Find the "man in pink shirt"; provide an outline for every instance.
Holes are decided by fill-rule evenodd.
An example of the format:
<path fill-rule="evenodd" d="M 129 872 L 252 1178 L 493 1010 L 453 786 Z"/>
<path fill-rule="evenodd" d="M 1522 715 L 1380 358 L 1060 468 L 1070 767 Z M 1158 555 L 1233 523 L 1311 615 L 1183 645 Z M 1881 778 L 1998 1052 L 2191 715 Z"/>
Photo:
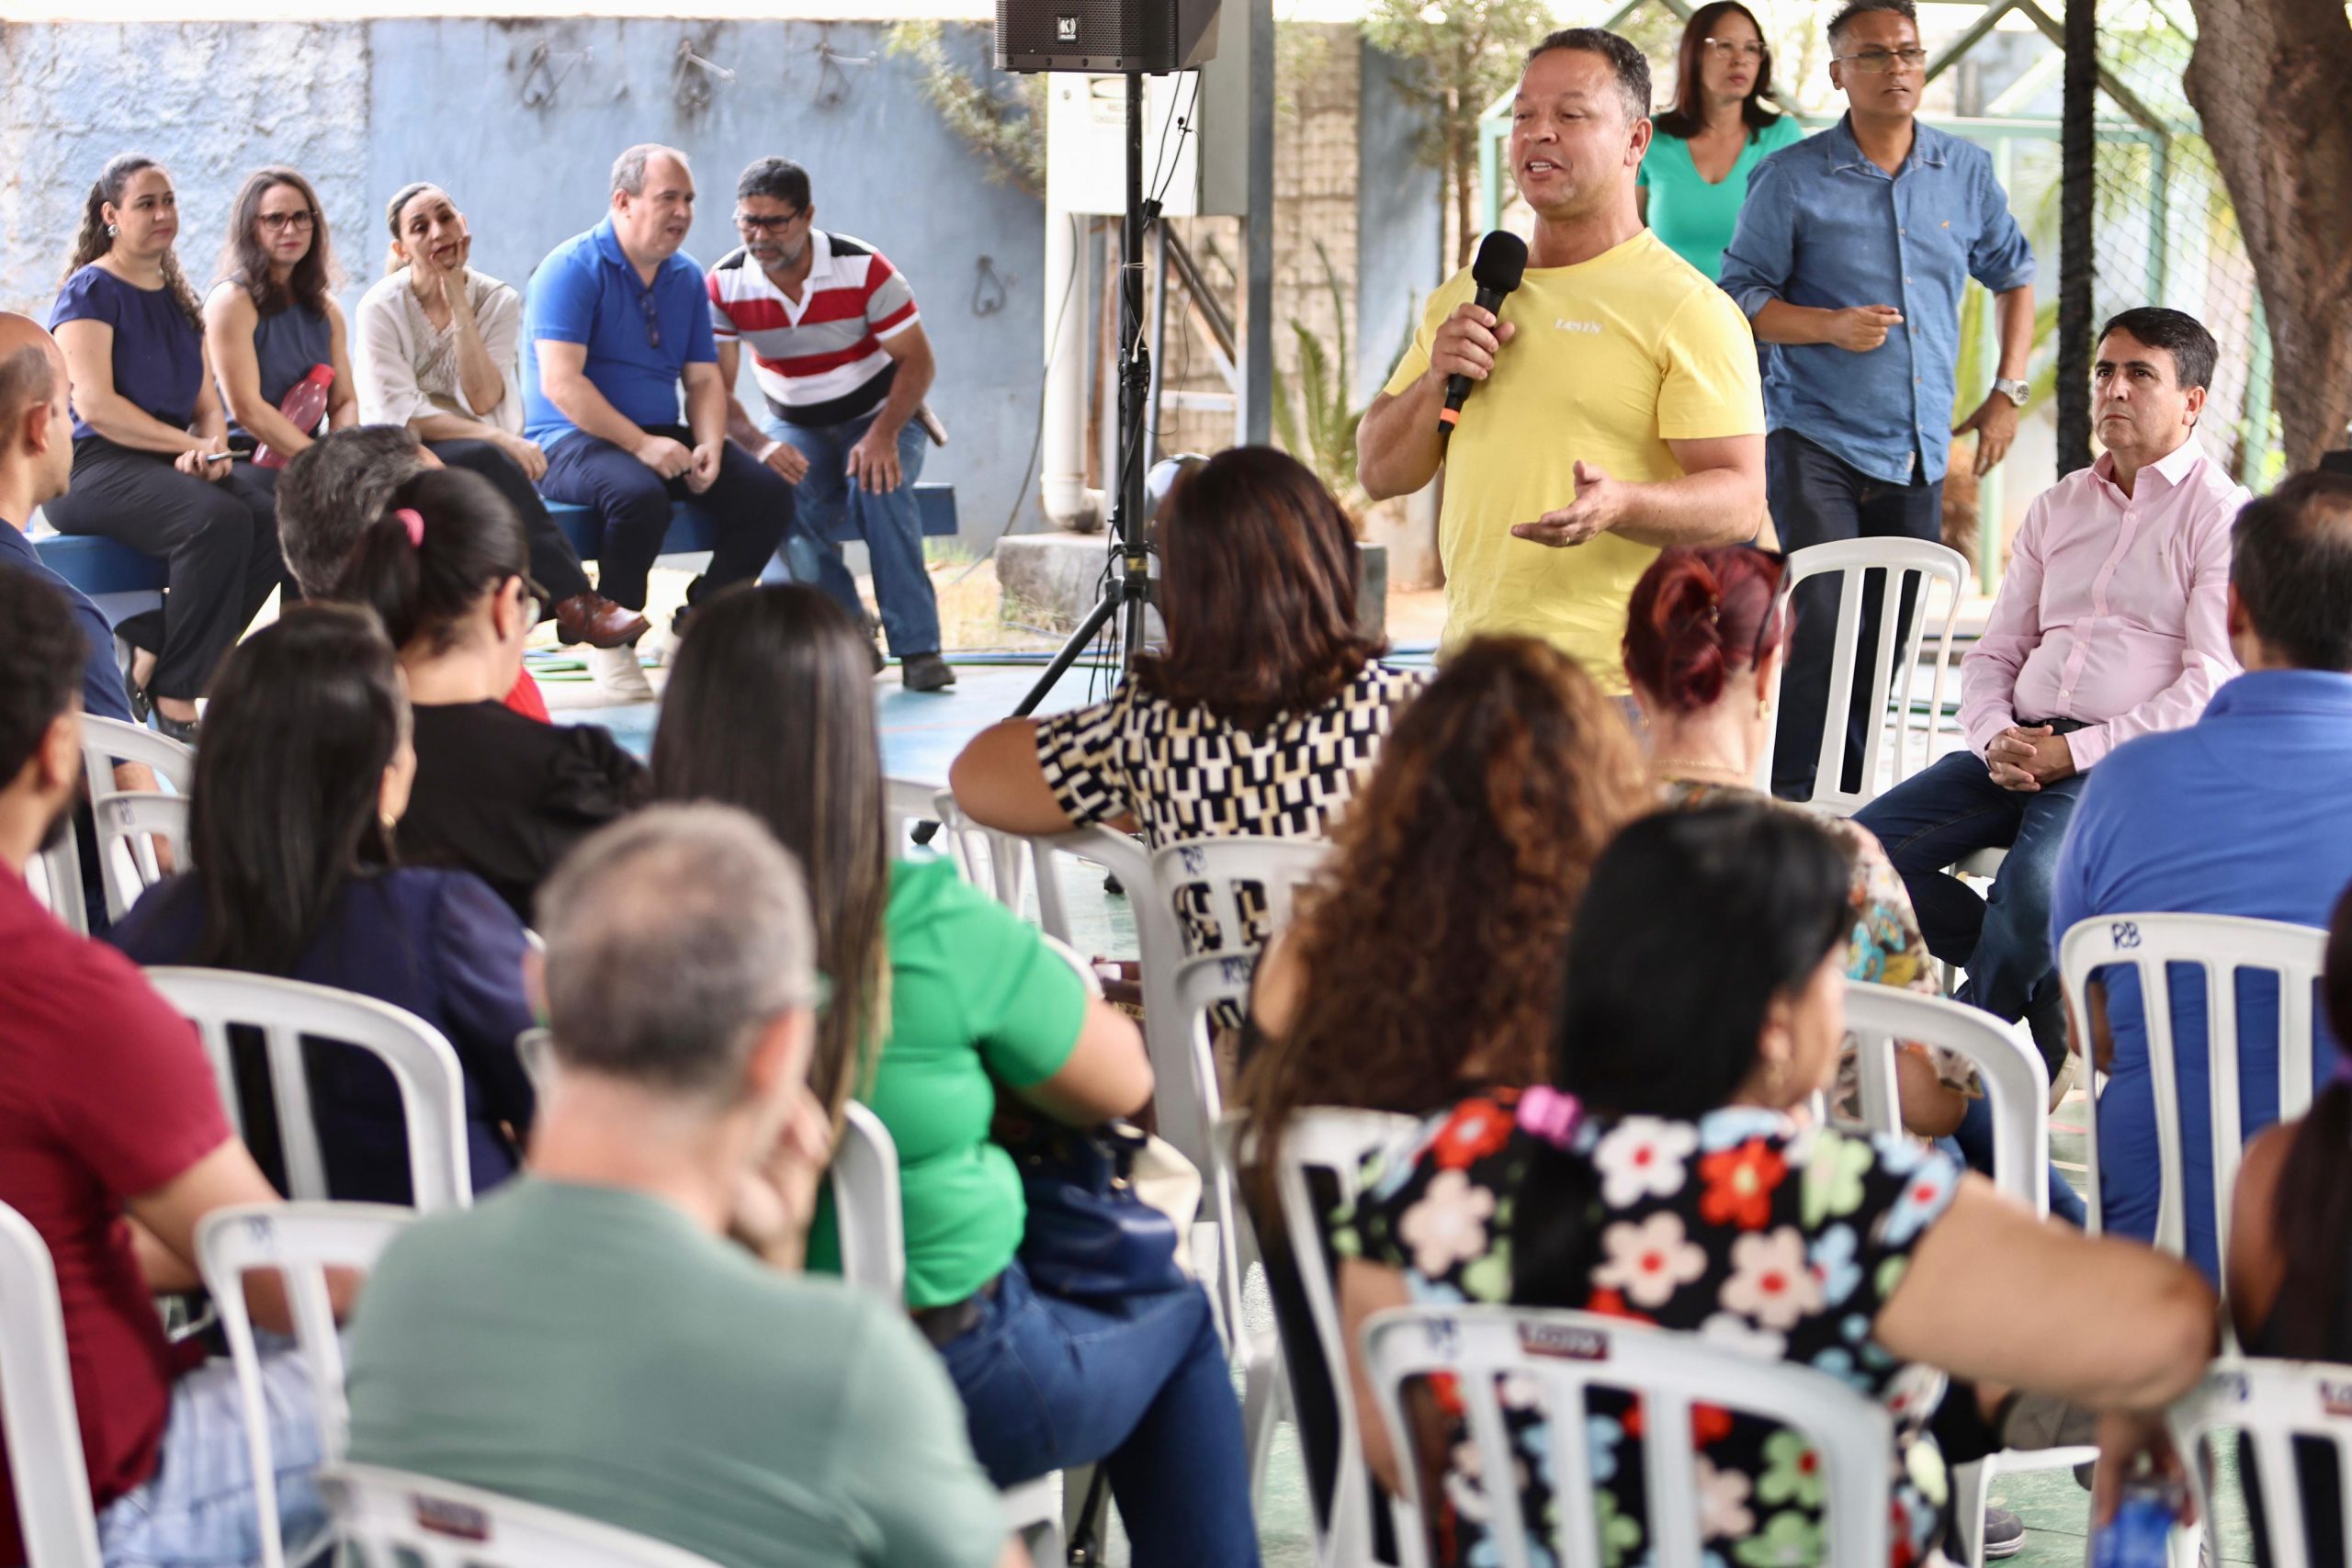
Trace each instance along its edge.
<path fill-rule="evenodd" d="M 2064 1021 L 2048 935 L 2053 872 L 2086 774 L 2118 743 L 2196 722 L 2216 687 L 2238 672 L 2226 626 L 2232 523 L 2249 498 L 2193 439 L 2219 352 L 2214 338 L 2194 318 L 2153 306 L 2120 313 L 2102 331 L 2094 370 L 2094 412 L 2105 456 L 2036 498 L 2026 517 L 1984 637 L 1963 662 L 1961 720 L 1969 749 L 1952 753 L 1866 807 L 1855 819 L 1878 836 L 1906 883 L 1932 951 L 1969 970 L 1962 998 L 2011 1022 L 2023 1016 L 2054 1073 L 2066 1050 Z M 1986 900 L 1945 869 L 1987 847 L 2009 851 Z"/>

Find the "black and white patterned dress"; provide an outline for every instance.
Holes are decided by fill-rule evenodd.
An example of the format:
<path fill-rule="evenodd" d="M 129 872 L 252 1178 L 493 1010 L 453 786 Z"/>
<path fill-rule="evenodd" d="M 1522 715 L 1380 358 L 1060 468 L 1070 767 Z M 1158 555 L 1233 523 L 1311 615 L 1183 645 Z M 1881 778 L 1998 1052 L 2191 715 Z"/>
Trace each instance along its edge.
<path fill-rule="evenodd" d="M 1045 778 L 1065 813 L 1081 825 L 1132 815 L 1152 849 L 1201 838 L 1247 836 L 1317 839 L 1325 837 L 1367 774 L 1399 709 L 1423 684 L 1424 675 L 1372 661 L 1329 701 L 1311 711 L 1281 713 L 1254 731 L 1228 723 L 1198 704 L 1172 704 L 1129 681 L 1108 701 L 1046 718 L 1037 725 L 1038 755 Z M 1215 951 L 1222 942 L 1204 914 L 1203 889 L 1179 900 L 1190 952 Z M 1265 941 L 1262 894 L 1242 888 L 1250 946 Z"/>

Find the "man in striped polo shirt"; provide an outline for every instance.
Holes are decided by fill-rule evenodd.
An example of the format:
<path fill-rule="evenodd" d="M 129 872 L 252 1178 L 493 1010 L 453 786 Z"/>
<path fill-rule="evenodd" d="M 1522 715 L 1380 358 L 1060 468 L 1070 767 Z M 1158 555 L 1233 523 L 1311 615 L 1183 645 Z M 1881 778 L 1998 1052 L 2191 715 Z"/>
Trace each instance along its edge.
<path fill-rule="evenodd" d="M 722 378 L 730 391 L 729 434 L 797 485 L 800 523 L 786 548 L 796 577 L 814 580 L 865 621 L 855 585 L 832 538 L 845 507 L 868 547 L 882 626 L 909 689 L 931 692 L 953 684 L 955 673 L 941 657 L 938 606 L 925 567 L 914 490 L 928 436 L 916 415 L 934 378 L 934 362 L 910 286 L 881 254 L 860 241 L 814 229 L 810 182 L 804 168 L 773 156 L 752 162 L 738 180 L 735 220 L 744 243 L 713 266 L 707 282 Z M 772 417 L 755 423 L 736 394 L 741 344 L 752 351 L 754 377 Z"/>

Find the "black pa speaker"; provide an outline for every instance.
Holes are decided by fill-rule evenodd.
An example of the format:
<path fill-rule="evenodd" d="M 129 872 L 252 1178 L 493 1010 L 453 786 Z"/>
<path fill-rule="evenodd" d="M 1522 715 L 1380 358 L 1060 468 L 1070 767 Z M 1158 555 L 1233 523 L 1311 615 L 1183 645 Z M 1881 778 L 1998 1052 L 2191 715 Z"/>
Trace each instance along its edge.
<path fill-rule="evenodd" d="M 1215 56 L 1219 0 L 997 0 L 994 56 L 997 69 L 1020 73 L 1056 72 L 1167 73 L 1200 66 Z"/>

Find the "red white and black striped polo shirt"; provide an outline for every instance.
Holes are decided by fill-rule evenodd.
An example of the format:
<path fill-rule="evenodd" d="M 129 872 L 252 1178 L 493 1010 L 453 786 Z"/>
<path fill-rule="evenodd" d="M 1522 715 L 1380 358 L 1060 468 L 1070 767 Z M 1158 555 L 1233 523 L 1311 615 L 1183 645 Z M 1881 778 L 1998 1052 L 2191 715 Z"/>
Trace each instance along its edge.
<path fill-rule="evenodd" d="M 881 343 L 916 324 L 920 318 L 910 285 L 879 253 L 854 238 L 811 230 L 812 261 L 797 304 L 785 296 L 745 249 L 738 247 L 707 274 L 714 334 L 720 343 L 741 340 L 752 349 L 755 379 L 777 416 L 792 423 L 813 426 L 838 424 L 878 407 L 893 380 L 895 366 Z"/>

